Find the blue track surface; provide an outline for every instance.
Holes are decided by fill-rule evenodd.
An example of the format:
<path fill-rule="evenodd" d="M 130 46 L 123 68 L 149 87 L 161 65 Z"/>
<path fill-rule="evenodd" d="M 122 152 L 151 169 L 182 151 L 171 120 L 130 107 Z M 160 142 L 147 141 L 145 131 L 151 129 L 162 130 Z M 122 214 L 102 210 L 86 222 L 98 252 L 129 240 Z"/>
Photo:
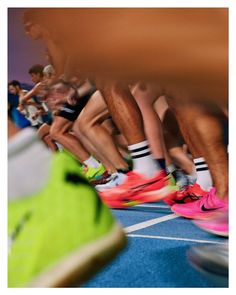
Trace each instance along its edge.
<path fill-rule="evenodd" d="M 113 214 L 120 222 L 124 228 L 150 220 L 157 219 L 157 223 L 150 226 L 144 225 L 144 228 L 128 232 L 128 246 L 115 260 L 89 281 L 82 287 L 112 287 L 116 288 L 121 287 L 162 287 L 166 288 L 171 287 L 220 287 L 217 283 L 213 283 L 200 273 L 191 267 L 187 259 L 186 253 L 191 246 L 198 245 L 203 242 L 215 243 L 220 242 L 225 242 L 224 238 L 217 237 L 202 231 L 193 225 L 190 220 L 179 217 L 169 220 L 159 222 L 157 218 L 174 217 L 168 206 L 162 203 L 154 203 L 135 207 L 125 210 L 113 210 Z"/>

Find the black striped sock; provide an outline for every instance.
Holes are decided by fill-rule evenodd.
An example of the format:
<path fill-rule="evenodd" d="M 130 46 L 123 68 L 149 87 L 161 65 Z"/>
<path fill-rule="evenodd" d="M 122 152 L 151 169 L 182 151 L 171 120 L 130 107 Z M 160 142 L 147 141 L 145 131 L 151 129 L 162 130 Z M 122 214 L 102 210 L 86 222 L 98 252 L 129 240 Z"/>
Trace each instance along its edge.
<path fill-rule="evenodd" d="M 129 150 L 131 155 L 132 159 L 136 159 L 141 158 L 147 156 L 151 154 L 150 151 L 150 149 L 148 145 L 146 145 L 144 146 L 139 148 L 131 149 Z"/>
<path fill-rule="evenodd" d="M 133 170 L 138 173 L 142 174 L 148 177 L 152 177 L 156 174 L 159 169 L 158 169 L 156 164 L 151 153 L 147 140 L 131 145 L 128 146 L 129 151 L 132 158 L 133 166 Z"/>
<path fill-rule="evenodd" d="M 194 159 L 194 162 L 195 168 L 197 172 L 202 171 L 210 170 L 208 168 L 208 167 L 207 163 L 202 159 L 198 160 L 199 159 Z"/>

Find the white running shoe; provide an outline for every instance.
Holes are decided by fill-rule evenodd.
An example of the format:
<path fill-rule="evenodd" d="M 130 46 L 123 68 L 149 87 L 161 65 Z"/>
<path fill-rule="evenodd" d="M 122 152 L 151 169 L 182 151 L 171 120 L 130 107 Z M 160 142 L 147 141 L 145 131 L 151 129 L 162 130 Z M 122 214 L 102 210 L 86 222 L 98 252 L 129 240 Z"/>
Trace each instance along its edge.
<path fill-rule="evenodd" d="M 99 185 L 96 185 L 95 187 L 97 191 L 101 192 L 105 190 L 113 188 L 123 183 L 127 177 L 125 173 L 116 172 L 116 173 L 111 174 L 111 175 L 107 183 Z"/>

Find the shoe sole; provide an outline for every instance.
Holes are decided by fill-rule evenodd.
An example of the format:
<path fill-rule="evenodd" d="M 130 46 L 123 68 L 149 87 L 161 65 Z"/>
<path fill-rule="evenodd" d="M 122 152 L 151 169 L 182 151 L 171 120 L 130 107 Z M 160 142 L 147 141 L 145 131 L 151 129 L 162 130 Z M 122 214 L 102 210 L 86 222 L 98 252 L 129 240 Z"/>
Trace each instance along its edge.
<path fill-rule="evenodd" d="M 39 276 L 30 283 L 27 287 L 78 287 L 85 282 L 90 278 L 101 268 L 115 257 L 127 244 L 127 240 L 123 230 L 119 224 L 115 223 L 111 231 L 105 236 L 89 244 L 82 247 L 68 256 L 46 272 Z"/>
<path fill-rule="evenodd" d="M 197 224 L 196 225 L 194 221 L 193 220 L 193 224 L 204 231 L 209 233 L 212 234 L 224 237 L 228 238 L 227 237 L 229 236 L 229 232 L 227 231 L 220 231 L 209 229 L 208 229 Z"/>
<path fill-rule="evenodd" d="M 213 212 L 204 212 L 193 215 L 184 213 L 176 212 L 171 206 L 171 211 L 177 215 L 184 218 L 191 219 L 199 219 L 203 220 L 203 219 L 205 220 L 206 218 L 206 220 L 214 216 L 215 215 L 215 211 Z"/>
<path fill-rule="evenodd" d="M 112 191 L 106 190 L 103 192 L 101 192 L 103 201 L 104 200 L 108 200 L 108 202 L 111 198 L 116 201 L 121 201 L 121 203 L 123 199 L 128 199 L 134 197 L 135 195 L 139 195 L 150 192 L 161 190 L 166 186 L 168 186 L 168 184 L 162 183 L 161 185 L 160 181 L 162 180 L 157 180 L 157 181 L 149 183 L 145 183 L 141 184 L 137 187 L 124 188 L 124 186 L 121 190 L 119 186 L 118 186 L 114 188 L 116 190 L 115 193 Z"/>
<path fill-rule="evenodd" d="M 166 186 L 160 189 L 147 192 L 141 193 L 138 198 L 137 201 L 142 202 L 140 203 L 153 202 L 159 201 L 170 196 L 170 195 L 174 195 L 176 192 L 168 186 Z"/>
<path fill-rule="evenodd" d="M 139 193 L 137 199 L 134 194 L 133 199 L 134 200 L 131 199 L 126 202 L 121 200 L 122 201 L 116 200 L 109 200 L 108 198 L 104 199 L 103 200 L 105 204 L 111 208 L 115 208 L 120 209 L 128 208 L 133 206 L 145 203 L 157 202 L 167 197 L 171 194 L 175 194 L 176 192 L 171 189 L 167 186 L 160 189 L 141 193 L 140 195 Z"/>

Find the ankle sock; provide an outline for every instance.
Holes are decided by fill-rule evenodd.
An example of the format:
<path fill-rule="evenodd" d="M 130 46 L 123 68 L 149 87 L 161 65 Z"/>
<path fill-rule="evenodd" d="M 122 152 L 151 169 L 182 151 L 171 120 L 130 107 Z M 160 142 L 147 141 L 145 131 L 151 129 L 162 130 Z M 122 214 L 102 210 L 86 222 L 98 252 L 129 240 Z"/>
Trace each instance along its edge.
<path fill-rule="evenodd" d="M 90 156 L 88 159 L 83 162 L 86 166 L 93 168 L 95 168 L 95 169 L 100 167 L 101 166 L 101 162 L 100 164 L 93 156 Z"/>

